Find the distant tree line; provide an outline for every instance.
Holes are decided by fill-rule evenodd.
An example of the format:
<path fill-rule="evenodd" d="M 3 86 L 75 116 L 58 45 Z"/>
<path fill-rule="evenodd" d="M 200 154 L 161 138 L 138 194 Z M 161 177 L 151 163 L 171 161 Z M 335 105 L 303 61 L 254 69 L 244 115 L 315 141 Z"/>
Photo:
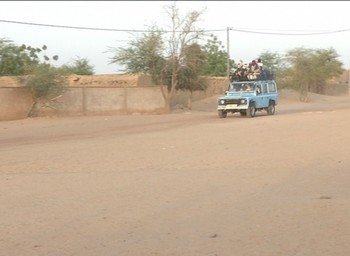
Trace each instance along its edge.
<path fill-rule="evenodd" d="M 275 73 L 275 77 L 280 87 L 291 88 L 299 91 L 301 101 L 308 102 L 308 92 L 311 92 L 320 94 L 324 94 L 327 80 L 339 76 L 344 72 L 343 63 L 338 60 L 339 56 L 334 48 L 324 49 L 317 49 L 298 47 L 288 51 L 284 55 L 267 51 L 263 52 L 259 57 L 264 60 L 264 67 L 265 67 L 271 70 Z"/>

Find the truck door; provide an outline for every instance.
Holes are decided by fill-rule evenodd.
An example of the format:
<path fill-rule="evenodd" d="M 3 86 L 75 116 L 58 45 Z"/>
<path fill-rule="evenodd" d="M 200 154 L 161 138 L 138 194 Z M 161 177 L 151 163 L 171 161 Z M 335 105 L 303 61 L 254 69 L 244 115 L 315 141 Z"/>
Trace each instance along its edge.
<path fill-rule="evenodd" d="M 267 88 L 267 83 L 265 82 L 259 84 L 261 88 L 261 93 L 257 95 L 256 102 L 256 107 L 258 108 L 262 108 L 268 106 L 268 102 L 269 100 L 267 94 L 268 93 Z"/>
<path fill-rule="evenodd" d="M 272 100 L 276 101 L 277 99 L 276 100 L 277 91 L 276 84 L 273 82 L 269 82 L 267 86 L 268 92 L 268 101 L 271 100 Z"/>

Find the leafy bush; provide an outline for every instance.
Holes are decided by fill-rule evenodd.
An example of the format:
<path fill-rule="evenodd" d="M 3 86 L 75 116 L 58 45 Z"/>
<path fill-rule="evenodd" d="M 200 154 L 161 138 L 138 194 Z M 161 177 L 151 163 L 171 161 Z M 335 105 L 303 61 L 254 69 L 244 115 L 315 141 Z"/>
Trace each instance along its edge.
<path fill-rule="evenodd" d="M 65 92 L 67 88 L 66 85 L 66 77 L 62 75 L 61 71 L 47 64 L 42 64 L 35 67 L 32 74 L 27 76 L 22 77 L 18 77 L 20 84 L 22 84 L 24 89 L 32 95 L 33 99 L 33 104 L 32 108 L 29 112 L 28 116 L 37 116 L 37 107 L 39 100 L 42 100 L 48 102 L 52 99 L 60 95 Z"/>

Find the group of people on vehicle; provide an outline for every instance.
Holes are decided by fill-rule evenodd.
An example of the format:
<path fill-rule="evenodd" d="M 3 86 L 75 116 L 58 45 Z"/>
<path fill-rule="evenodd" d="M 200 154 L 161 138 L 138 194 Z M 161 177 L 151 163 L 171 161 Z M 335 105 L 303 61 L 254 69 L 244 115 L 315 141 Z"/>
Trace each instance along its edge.
<path fill-rule="evenodd" d="M 252 60 L 249 64 L 245 63 L 244 64 L 242 60 L 237 64 L 237 68 L 236 68 L 231 76 L 231 82 L 235 81 L 254 80 L 262 80 L 273 79 L 273 74 L 268 70 L 264 70 L 262 60 L 259 58 Z"/>

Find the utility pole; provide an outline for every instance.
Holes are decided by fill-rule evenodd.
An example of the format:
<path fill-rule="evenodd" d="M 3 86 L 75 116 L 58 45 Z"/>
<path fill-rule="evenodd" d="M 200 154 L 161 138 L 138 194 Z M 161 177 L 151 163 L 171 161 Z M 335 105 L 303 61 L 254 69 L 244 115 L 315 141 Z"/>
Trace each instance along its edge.
<path fill-rule="evenodd" d="M 228 26 L 227 29 L 227 76 L 230 81 L 230 57 L 229 48 L 230 50 L 229 46 L 230 42 L 229 36 L 229 32 L 230 28 Z"/>

